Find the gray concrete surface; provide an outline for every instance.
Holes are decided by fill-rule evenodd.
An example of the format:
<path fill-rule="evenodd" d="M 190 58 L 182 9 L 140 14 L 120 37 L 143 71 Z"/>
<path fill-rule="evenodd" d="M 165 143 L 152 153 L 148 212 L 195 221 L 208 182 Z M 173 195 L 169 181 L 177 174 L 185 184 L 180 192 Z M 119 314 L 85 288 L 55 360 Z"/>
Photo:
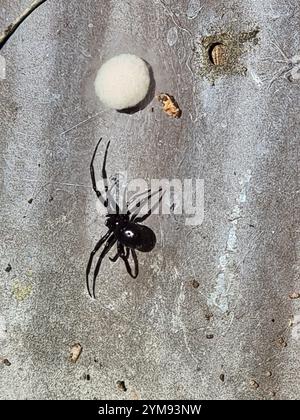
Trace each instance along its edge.
<path fill-rule="evenodd" d="M 28 18 L 1 51 L 6 60 L 6 79 L 1 81 L 1 213 L 0 356 L 9 360 L 11 365 L 0 364 L 0 399 L 7 399 L 176 399 L 298 399 L 300 395 L 300 300 L 290 300 L 289 294 L 299 290 L 299 105 L 300 81 L 291 58 L 300 53 L 300 7 L 298 1 L 260 0 L 247 1 L 189 0 L 72 1 L 49 0 Z M 111 173 L 127 169 L 130 178 L 205 178 L 205 216 L 203 225 L 191 228 L 180 218 L 153 215 L 148 224 L 157 232 L 158 244 L 150 255 L 140 255 L 141 272 L 137 281 L 129 278 L 122 264 L 105 261 L 98 284 L 98 301 L 92 301 L 87 295 L 84 276 L 88 255 L 97 239 L 105 230 L 90 184 L 89 162 L 96 140 L 101 136 L 112 141 L 108 167 Z M 103 110 L 94 95 L 93 80 L 99 63 L 120 51 L 139 54 L 152 65 L 158 90 L 174 94 L 184 111 L 181 120 L 168 119 L 155 101 L 142 111 L 131 116 Z M 200 39 L 215 32 L 247 31 L 259 27 L 258 43 L 247 48 L 241 59 L 248 71 L 245 76 L 230 75 L 217 79 L 214 86 L 201 76 Z M 28 1 L 2 0 L 0 25 L 2 29 L 27 5 Z M 70 346 L 78 341 L 83 347 L 83 353 L 75 365 L 68 360 Z M 121 391 L 115 383 L 124 380 L 128 391 Z M 193 279 L 200 283 L 198 289 L 192 286 Z M 4 270 L 9 263 L 13 267 L 9 273 Z"/>

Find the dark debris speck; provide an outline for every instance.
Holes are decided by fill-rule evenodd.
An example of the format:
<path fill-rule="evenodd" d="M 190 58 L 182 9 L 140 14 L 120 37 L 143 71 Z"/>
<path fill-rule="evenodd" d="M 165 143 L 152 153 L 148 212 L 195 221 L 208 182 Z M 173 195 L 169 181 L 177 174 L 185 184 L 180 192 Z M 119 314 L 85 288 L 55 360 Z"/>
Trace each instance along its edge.
<path fill-rule="evenodd" d="M 211 313 L 207 313 L 205 314 L 205 318 L 208 322 L 209 321 L 213 318 L 213 314 Z"/>
<path fill-rule="evenodd" d="M 196 289 L 199 288 L 200 285 L 199 282 L 194 279 L 192 282 L 192 287 Z"/>
<path fill-rule="evenodd" d="M 12 269 L 12 267 L 10 263 L 9 263 L 5 269 L 5 270 L 8 274 Z"/>

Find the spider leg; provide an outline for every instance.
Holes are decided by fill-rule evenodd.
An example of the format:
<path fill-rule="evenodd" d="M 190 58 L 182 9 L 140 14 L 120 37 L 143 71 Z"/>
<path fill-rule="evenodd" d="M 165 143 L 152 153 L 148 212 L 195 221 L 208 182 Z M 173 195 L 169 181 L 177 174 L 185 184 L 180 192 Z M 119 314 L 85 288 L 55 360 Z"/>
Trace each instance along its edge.
<path fill-rule="evenodd" d="M 133 249 L 131 249 L 131 252 L 134 263 L 134 268 L 135 274 L 133 278 L 136 278 L 138 276 L 139 272 L 138 259 L 136 253 L 137 252 Z"/>
<path fill-rule="evenodd" d="M 105 152 L 102 168 L 102 176 L 104 183 L 105 191 L 107 195 L 106 201 L 107 203 L 109 208 L 114 211 L 114 205 L 115 207 L 116 213 L 119 214 L 119 207 L 117 203 L 114 200 L 111 195 L 111 188 L 109 191 L 107 174 L 106 170 L 106 166 L 108 151 L 110 143 L 110 141 L 108 141 Z"/>
<path fill-rule="evenodd" d="M 121 255 L 124 254 L 124 247 L 118 240 L 117 245 L 117 252 L 115 256 L 111 258 L 110 256 L 109 258 L 112 262 L 116 262 Z"/>
<path fill-rule="evenodd" d="M 117 254 L 112 258 L 109 259 L 113 262 L 115 262 L 117 261 L 119 257 L 124 257 L 128 259 L 129 255 L 129 248 L 126 248 L 126 252 L 125 254 L 124 245 L 119 242 L 117 243 L 118 249 Z"/>
<path fill-rule="evenodd" d="M 94 151 L 90 165 L 90 172 L 92 181 L 93 189 L 101 202 L 104 206 L 105 207 L 107 207 L 108 206 L 107 199 L 104 199 L 103 195 L 101 193 L 98 189 L 96 183 L 94 167 L 94 162 L 95 158 L 99 145 L 102 140 L 102 138 L 101 137 L 97 144 Z"/>
<path fill-rule="evenodd" d="M 130 215 L 131 215 L 131 221 L 134 221 L 145 204 L 149 204 L 152 197 L 162 191 L 162 188 L 158 188 L 160 189 L 152 193 L 150 189 L 148 192 L 148 195 L 140 200 L 141 201 L 137 202 L 134 208 L 128 210 L 127 214 Z"/>
<path fill-rule="evenodd" d="M 87 266 L 86 271 L 86 284 L 89 295 L 92 297 L 89 286 L 89 275 L 93 259 L 96 253 L 107 239 L 108 239 L 112 232 L 113 231 L 108 231 L 97 243 L 95 247 L 91 253 L 90 256 Z"/>
<path fill-rule="evenodd" d="M 116 243 L 117 239 L 113 236 L 111 236 L 107 241 L 107 242 L 104 248 L 101 253 L 97 263 L 95 269 L 93 277 L 93 282 L 92 287 L 93 297 L 96 298 L 95 293 L 96 278 L 97 278 L 100 268 L 101 264 L 103 259 L 115 243 Z"/>
<path fill-rule="evenodd" d="M 118 213 L 118 206 L 113 200 L 108 187 L 108 182 L 106 169 L 106 165 L 108 150 L 110 144 L 110 140 L 107 144 L 104 157 L 102 168 L 102 177 L 104 182 L 105 194 L 106 196 L 103 195 L 97 187 L 96 182 L 94 166 L 94 162 L 97 152 L 100 143 L 101 143 L 102 139 L 101 137 L 95 148 L 90 165 L 90 172 L 92 181 L 93 189 L 95 192 L 97 196 L 105 208 L 110 207 L 111 209 L 111 204 L 109 198 L 108 200 L 109 197 L 114 204 L 115 204 L 117 213 Z"/>
<path fill-rule="evenodd" d="M 120 256 L 118 251 L 114 257 L 109 257 L 110 261 L 115 262 L 117 261 Z"/>
<path fill-rule="evenodd" d="M 135 250 L 127 248 L 126 249 L 126 255 L 121 256 L 125 264 L 126 269 L 129 275 L 133 278 L 137 278 L 139 272 L 137 255 L 136 254 Z M 134 273 L 133 273 L 128 259 L 130 250 L 134 263 Z"/>
<path fill-rule="evenodd" d="M 163 197 L 163 194 L 161 194 L 157 203 L 152 206 L 148 211 L 147 213 L 142 216 L 138 217 L 138 213 L 133 214 L 130 221 L 132 222 L 139 223 L 140 223 L 147 219 L 152 213 L 160 204 L 161 201 Z M 151 197 L 152 196 L 162 191 L 162 188 L 159 189 L 159 190 L 149 196 L 148 197 L 148 202 L 150 201 Z"/>
<path fill-rule="evenodd" d="M 138 194 L 132 196 L 132 197 L 127 203 L 127 208 L 129 208 L 129 207 L 133 202 L 133 201 L 142 196 L 146 194 L 147 194 L 151 193 L 151 189 L 148 189 L 148 190 Z M 130 213 L 129 211 L 128 215 Z"/>

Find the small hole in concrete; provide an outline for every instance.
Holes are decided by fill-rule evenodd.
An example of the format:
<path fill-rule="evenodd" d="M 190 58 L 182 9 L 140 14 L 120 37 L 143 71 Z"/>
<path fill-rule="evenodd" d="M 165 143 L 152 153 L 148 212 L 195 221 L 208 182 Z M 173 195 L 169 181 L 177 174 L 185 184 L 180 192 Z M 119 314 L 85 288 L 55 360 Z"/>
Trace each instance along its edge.
<path fill-rule="evenodd" d="M 199 288 L 200 285 L 199 282 L 194 279 L 192 282 L 192 287 L 196 289 Z"/>
<path fill-rule="evenodd" d="M 121 391 L 126 392 L 127 390 L 126 386 L 124 381 L 117 381 L 117 386 Z"/>
<path fill-rule="evenodd" d="M 217 66 L 225 65 L 227 60 L 226 59 L 226 49 L 225 45 L 219 42 L 215 42 L 210 45 L 208 49 L 208 54 L 210 62 L 214 65 Z"/>

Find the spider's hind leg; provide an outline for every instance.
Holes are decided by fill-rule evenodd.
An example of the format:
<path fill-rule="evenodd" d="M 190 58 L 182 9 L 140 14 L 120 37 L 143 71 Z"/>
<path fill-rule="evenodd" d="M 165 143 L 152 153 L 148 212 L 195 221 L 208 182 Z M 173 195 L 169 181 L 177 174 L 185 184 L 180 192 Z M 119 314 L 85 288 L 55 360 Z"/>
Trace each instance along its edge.
<path fill-rule="evenodd" d="M 126 248 L 126 255 L 120 257 L 123 259 L 126 269 L 128 273 L 131 277 L 135 279 L 138 275 L 139 273 L 139 269 L 137 256 L 135 250 L 133 249 Z M 134 272 L 132 272 L 132 269 L 129 262 L 129 253 L 131 253 L 133 259 L 134 265 Z"/>
<path fill-rule="evenodd" d="M 118 250 L 116 255 L 115 256 L 111 258 L 112 257 L 108 258 L 113 262 L 116 262 L 121 256 L 121 258 L 124 257 L 128 259 L 129 255 L 129 250 L 130 249 L 126 248 L 126 252 L 125 254 L 124 246 L 119 242 L 118 241 L 117 246 Z"/>

